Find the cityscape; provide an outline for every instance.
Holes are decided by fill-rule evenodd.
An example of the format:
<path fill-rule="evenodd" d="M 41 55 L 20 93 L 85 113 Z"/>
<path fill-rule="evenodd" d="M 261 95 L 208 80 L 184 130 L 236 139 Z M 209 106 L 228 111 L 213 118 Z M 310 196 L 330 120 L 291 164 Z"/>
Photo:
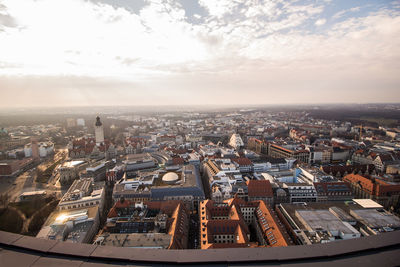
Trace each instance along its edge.
<path fill-rule="evenodd" d="M 0 0 L 0 266 L 161 266 L 190 265 L 235 266 L 355 266 L 400 266 L 400 5 L 398 1 L 266 0 L 249 1 L 173 0 L 23 0 Z"/>
<path fill-rule="evenodd" d="M 140 112 L 131 114 L 118 112 L 98 115 L 70 114 L 57 122 L 36 124 L 34 120 L 54 120 L 54 116 L 42 114 L 30 117 L 30 125 L 21 126 L 16 120 L 9 126 L 1 129 L 1 158 L 0 164 L 2 209 L 1 226 L 3 230 L 33 236 L 42 239 L 120 247 L 168 249 L 197 249 L 279 247 L 325 243 L 382 234 L 400 229 L 400 133 L 399 124 L 400 104 L 360 105 L 358 109 L 348 110 L 345 115 L 375 113 L 374 118 L 334 120 L 324 118 L 326 114 L 317 107 L 285 107 L 194 111 L 183 112 L 173 111 L 160 114 Z"/>

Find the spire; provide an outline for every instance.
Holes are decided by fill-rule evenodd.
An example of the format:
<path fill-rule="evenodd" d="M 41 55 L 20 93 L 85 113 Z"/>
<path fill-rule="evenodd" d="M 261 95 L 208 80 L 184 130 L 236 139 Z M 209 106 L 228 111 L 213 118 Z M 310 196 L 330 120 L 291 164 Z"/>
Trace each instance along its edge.
<path fill-rule="evenodd" d="M 95 126 L 102 126 L 102 122 L 100 121 L 100 117 L 98 116 L 97 115 L 96 120 Z"/>

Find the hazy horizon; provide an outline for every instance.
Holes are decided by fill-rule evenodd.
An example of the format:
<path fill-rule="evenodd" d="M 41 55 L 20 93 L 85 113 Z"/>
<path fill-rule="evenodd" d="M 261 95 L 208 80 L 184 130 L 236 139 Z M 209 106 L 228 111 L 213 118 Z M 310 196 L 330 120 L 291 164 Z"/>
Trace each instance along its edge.
<path fill-rule="evenodd" d="M 276 105 L 307 105 L 341 103 L 400 103 L 400 5 L 398 1 L 329 1 L 261 1 L 161 0 L 122 1 L 118 0 L 47 0 L 33 1 L 0 0 L 0 94 L 2 107 L 39 107 L 104 106 L 117 105 L 128 106 L 219 105 L 223 106 Z"/>
<path fill-rule="evenodd" d="M 68 109 L 66 108 L 76 109 L 83 108 L 81 109 L 94 108 L 151 108 L 155 107 L 164 108 L 210 108 L 236 108 L 253 109 L 257 108 L 278 107 L 297 107 L 314 108 L 351 106 L 358 107 L 356 106 L 381 105 L 400 105 L 400 102 L 317 102 L 311 103 L 281 103 L 259 104 L 248 104 L 244 103 L 236 104 L 227 103 L 215 104 L 204 103 L 198 104 L 164 104 L 160 105 L 154 104 L 147 104 L 115 105 L 111 104 L 107 105 L 100 104 L 66 105 L 43 105 L 21 106 L 0 106 L 0 110 L 8 110 L 17 109 L 21 110 L 26 109 L 26 110 L 43 109 Z"/>

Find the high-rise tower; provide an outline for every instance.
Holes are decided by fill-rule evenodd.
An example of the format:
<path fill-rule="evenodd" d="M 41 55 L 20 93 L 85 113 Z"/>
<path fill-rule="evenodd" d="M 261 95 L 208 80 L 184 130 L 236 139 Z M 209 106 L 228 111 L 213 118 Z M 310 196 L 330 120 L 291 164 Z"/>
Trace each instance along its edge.
<path fill-rule="evenodd" d="M 36 137 L 31 137 L 31 143 L 32 153 L 32 157 L 36 160 L 40 159 L 39 151 L 38 142 Z"/>
<path fill-rule="evenodd" d="M 95 134 L 96 144 L 99 145 L 102 143 L 104 143 L 104 132 L 102 122 L 100 121 L 100 117 L 97 116 L 96 118 L 95 127 Z"/>

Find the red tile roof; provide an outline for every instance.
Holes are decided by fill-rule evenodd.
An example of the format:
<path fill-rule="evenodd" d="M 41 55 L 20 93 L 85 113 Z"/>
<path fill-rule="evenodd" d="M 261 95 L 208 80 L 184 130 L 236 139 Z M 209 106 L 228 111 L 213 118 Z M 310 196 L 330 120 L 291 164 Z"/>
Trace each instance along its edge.
<path fill-rule="evenodd" d="M 250 180 L 246 182 L 246 183 L 248 187 L 248 196 L 251 197 L 273 197 L 273 192 L 272 187 L 269 180 Z"/>
<path fill-rule="evenodd" d="M 252 164 L 252 162 L 247 158 L 234 158 L 231 160 L 235 162 L 240 166 L 251 166 Z"/>

